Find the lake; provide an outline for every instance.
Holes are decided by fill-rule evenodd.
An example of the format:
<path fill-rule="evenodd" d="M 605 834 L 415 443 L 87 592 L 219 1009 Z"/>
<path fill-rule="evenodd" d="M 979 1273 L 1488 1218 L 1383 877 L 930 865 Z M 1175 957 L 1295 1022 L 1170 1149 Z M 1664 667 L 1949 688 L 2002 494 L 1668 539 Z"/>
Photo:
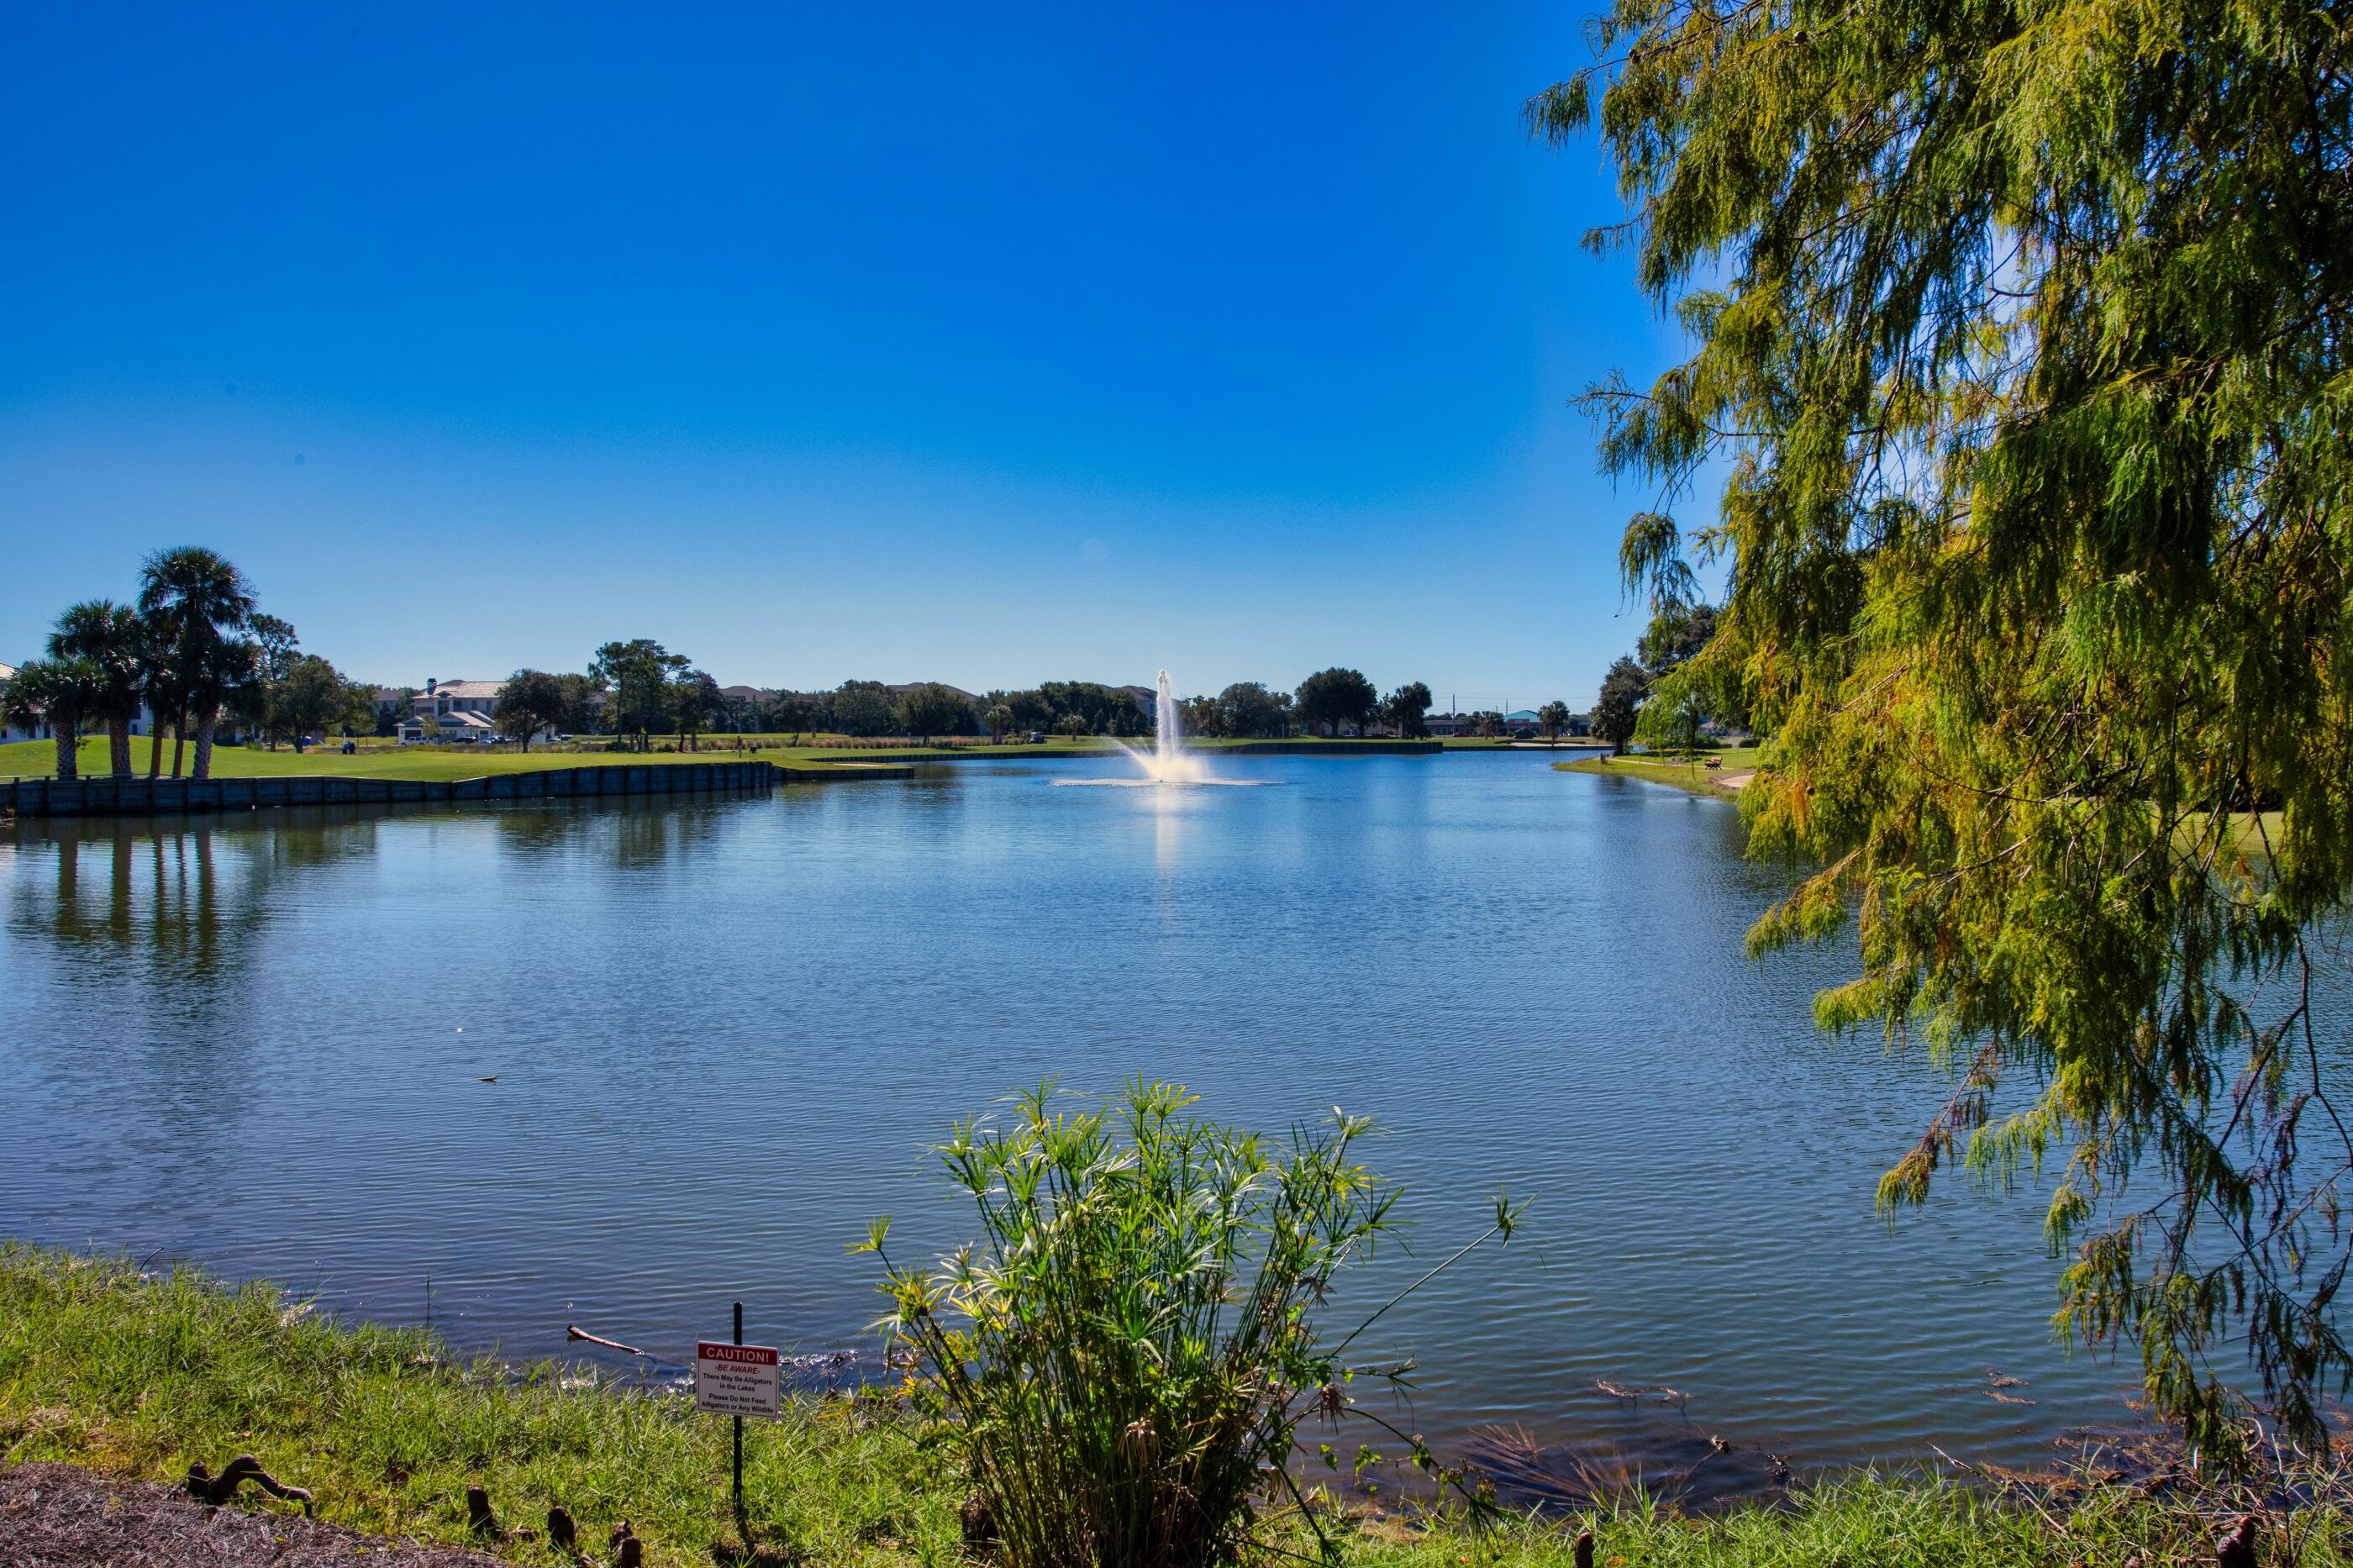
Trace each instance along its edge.
<path fill-rule="evenodd" d="M 1926 1211 L 1885 1224 L 1872 1188 L 1947 1092 L 1937 1071 L 1812 1029 L 1810 995 L 1844 973 L 1839 951 L 1750 963 L 1740 935 L 1783 879 L 1744 860 L 1731 806 L 1518 753 L 1426 758 L 1221 758 L 1219 772 L 1268 788 L 1055 788 L 1055 781 L 1125 773 L 1117 760 L 943 766 L 913 782 L 797 786 L 772 795 L 426 813 L 26 826 L 0 852 L 0 1233 L 275 1279 L 337 1310 L 414 1323 L 430 1315 L 460 1345 L 637 1363 L 565 1342 L 567 1322 L 658 1353 L 666 1374 L 743 1300 L 753 1340 L 873 1357 L 874 1261 L 845 1251 L 885 1211 L 902 1260 L 971 1234 L 926 1146 L 1045 1076 L 1092 1095 L 1137 1073 L 1191 1085 L 1208 1113 L 1271 1130 L 1340 1105 L 1382 1121 L 1368 1160 L 1409 1186 L 1409 1244 L 1341 1291 L 1341 1318 L 1482 1228 L 1495 1186 L 1535 1200 L 1520 1240 L 1477 1255 L 1381 1322 L 1378 1347 L 1419 1357 L 1409 1424 L 1455 1453 L 1484 1429 L 1625 1456 L 1663 1476 L 1708 1436 L 1808 1467 L 1954 1454 L 2012 1465 L 2045 1460 L 2070 1427 L 2124 1425 L 2137 1363 L 2065 1355 L 2049 1335 L 2058 1264 L 2042 1250 L 2037 1194 L 1985 1195 L 1955 1180 Z"/>

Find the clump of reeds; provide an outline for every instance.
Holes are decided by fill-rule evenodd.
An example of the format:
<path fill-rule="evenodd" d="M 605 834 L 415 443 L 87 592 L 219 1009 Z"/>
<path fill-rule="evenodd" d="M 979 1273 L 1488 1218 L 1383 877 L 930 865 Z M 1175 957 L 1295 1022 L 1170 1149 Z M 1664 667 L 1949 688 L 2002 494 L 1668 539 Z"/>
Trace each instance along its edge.
<path fill-rule="evenodd" d="M 999 1132 L 966 1121 L 939 1152 L 977 1208 L 982 1236 L 933 1268 L 885 1267 L 892 1310 L 883 1323 L 918 1370 L 910 1389 L 970 1481 L 967 1537 L 1010 1568 L 1195 1568 L 1234 1561 L 1253 1542 L 1264 1504 L 1298 1513 L 1330 1556 L 1335 1548 L 1288 1469 L 1302 1422 L 1350 1410 L 1347 1335 L 1326 1335 L 1323 1310 L 1337 1275 L 1370 1255 L 1389 1226 L 1398 1192 L 1352 1157 L 1370 1122 L 1343 1114 L 1278 1142 L 1187 1115 L 1194 1099 L 1179 1087 L 1136 1082 L 1105 1108 L 1055 1111 L 1050 1083 L 1019 1099 L 1012 1126 Z M 1509 1236 L 1516 1214 L 1500 1198 L 1487 1237 Z M 1417 1439 L 1408 1439 L 1415 1461 L 1449 1481 Z M 882 1253 L 888 1221 L 879 1222 L 868 1246 Z"/>

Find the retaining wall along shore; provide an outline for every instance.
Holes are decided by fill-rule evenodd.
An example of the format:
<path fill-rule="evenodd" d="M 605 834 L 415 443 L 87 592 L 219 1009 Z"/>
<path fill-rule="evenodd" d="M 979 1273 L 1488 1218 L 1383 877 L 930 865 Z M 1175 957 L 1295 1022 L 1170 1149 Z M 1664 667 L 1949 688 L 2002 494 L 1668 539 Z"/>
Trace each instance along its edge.
<path fill-rule="evenodd" d="M 0 810 L 24 816 L 147 816 L 241 811 L 297 805 L 434 804 L 691 794 L 769 790 L 783 783 L 814 781 L 830 770 L 784 769 L 765 760 L 702 763 L 621 764 L 521 771 L 459 780 L 412 780 L 324 775 L 150 779 L 91 776 L 76 780 L 36 779 L 0 784 Z M 874 776 L 879 770 L 840 770 L 834 777 Z"/>

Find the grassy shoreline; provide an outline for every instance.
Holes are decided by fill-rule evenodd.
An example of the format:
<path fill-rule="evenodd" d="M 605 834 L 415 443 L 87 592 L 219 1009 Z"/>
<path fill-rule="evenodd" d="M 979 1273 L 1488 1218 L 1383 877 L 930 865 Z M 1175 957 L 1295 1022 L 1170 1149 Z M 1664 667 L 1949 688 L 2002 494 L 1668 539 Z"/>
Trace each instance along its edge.
<path fill-rule="evenodd" d="M 726 1501 L 727 1423 L 696 1415 L 682 1396 L 603 1383 L 558 1365 L 457 1360 L 426 1331 L 327 1321 L 262 1284 L 232 1289 L 191 1268 L 147 1276 L 127 1262 L 0 1243 L 0 1465 L 58 1460 L 130 1478 L 174 1481 L 198 1458 L 216 1468 L 235 1453 L 252 1452 L 281 1479 L 314 1489 L 321 1517 L 358 1530 L 467 1545 L 463 1488 L 480 1481 L 507 1525 L 533 1524 L 561 1500 L 598 1542 L 613 1519 L 631 1519 L 656 1564 L 707 1563 L 734 1538 Z M 2206 1560 L 2215 1511 L 2154 1503 L 2126 1487 L 2022 1507 L 1932 1479 L 1860 1476 L 1803 1490 L 1790 1507 L 1696 1521 L 1631 1503 L 1573 1520 L 1514 1521 L 1476 1536 L 1455 1521 L 1358 1515 L 1346 1522 L 1343 1555 L 1356 1568 L 1568 1568 L 1578 1527 L 1595 1530 L 1602 1563 L 1620 1568 L 1748 1568 L 1804 1563 L 2067 1564 Z M 887 1401 L 808 1397 L 791 1401 L 781 1422 L 748 1424 L 746 1488 L 755 1538 L 787 1562 L 938 1566 L 961 1559 L 956 1487 L 933 1462 Z M 2353 1533 L 2343 1515 L 2306 1510 L 2263 1560 L 2332 1568 L 2348 1562 Z M 491 1548 L 516 1563 L 558 1562 L 543 1541 L 514 1541 Z"/>
<path fill-rule="evenodd" d="M 1699 763 L 1672 762 L 1633 754 L 1554 763 L 1556 771 L 1616 777 L 1629 777 L 1679 789 L 1690 794 L 1725 800 L 1737 800 L 1739 791 L 1718 781 L 1728 775 L 1744 775 L 1757 767 L 1757 749 L 1744 748 L 1716 753 L 1720 766 L 1713 770 Z"/>
<path fill-rule="evenodd" d="M 457 779 L 552 768 L 720 762 L 756 758 L 795 767 L 981 759 L 1051 761 L 1114 754 L 1129 743 L 1107 738 L 1057 739 L 1041 744 L 978 742 L 944 746 L 830 738 L 828 743 L 796 743 L 793 736 L 743 736 L 748 751 L 737 752 L 733 735 L 706 737 L 700 751 L 617 752 L 602 746 L 536 746 L 531 751 L 470 746 L 405 746 L 373 739 L 361 742 L 355 754 L 343 755 L 337 742 L 296 753 L 289 745 L 276 751 L 241 746 L 220 747 L 214 752 L 214 776 L 338 776 L 427 780 Z M 0 743 L 0 779 L 53 777 L 56 753 L 53 742 L 38 741 Z M 107 741 L 86 737 L 76 749 L 77 766 L 83 776 L 103 776 L 111 769 Z M 1330 749 L 1339 755 L 1384 743 L 1308 736 L 1282 743 Z M 1267 743 L 1254 740 L 1206 739 L 1187 742 L 1188 749 L 1219 752 Z M 151 741 L 133 736 L 130 749 L 134 774 L 146 776 Z M 164 744 L 168 766 L 172 743 Z"/>

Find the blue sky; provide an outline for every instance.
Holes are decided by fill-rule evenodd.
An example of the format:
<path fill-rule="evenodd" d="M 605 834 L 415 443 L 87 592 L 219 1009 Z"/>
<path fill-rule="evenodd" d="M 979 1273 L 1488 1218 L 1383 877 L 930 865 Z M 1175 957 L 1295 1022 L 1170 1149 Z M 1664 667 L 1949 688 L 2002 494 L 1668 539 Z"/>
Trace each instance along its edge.
<path fill-rule="evenodd" d="M 1640 626 L 1614 579 L 1614 542 L 1636 497 L 1596 475 L 1591 428 L 1566 402 L 1612 366 L 1647 377 L 1677 346 L 1632 285 L 1628 258 L 1591 258 L 1577 237 L 1621 211 L 1593 143 L 1555 153 L 1525 140 L 1520 101 L 1585 58 L 1577 9 L 1532 6 L 598 7 L 12 7 L 0 26 L 0 205 L 11 216 L 0 260 L 0 658 L 24 657 L 68 600 L 128 593 L 147 550 L 193 541 L 227 552 L 312 650 L 372 680 L 497 677 L 522 664 L 575 669 L 608 637 L 656 637 L 726 680 L 815 688 L 853 677 L 1010 687 L 1046 679 L 1146 679 L 1165 663 L 1187 691 L 1352 663 L 1384 687 L 1418 678 L 1470 706 L 1563 696 L 1580 707 Z"/>

